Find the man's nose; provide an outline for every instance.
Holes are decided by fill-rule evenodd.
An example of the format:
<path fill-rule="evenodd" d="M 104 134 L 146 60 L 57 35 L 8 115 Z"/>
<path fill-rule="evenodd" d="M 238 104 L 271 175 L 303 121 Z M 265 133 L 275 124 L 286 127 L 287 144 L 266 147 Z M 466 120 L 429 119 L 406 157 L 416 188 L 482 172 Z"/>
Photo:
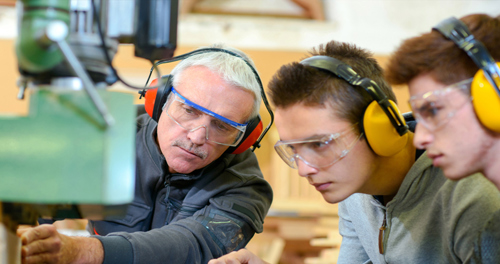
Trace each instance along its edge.
<path fill-rule="evenodd" d="M 188 131 L 187 137 L 193 144 L 198 145 L 202 145 L 206 142 L 208 131 L 207 127 L 204 125 L 201 125 Z"/>
<path fill-rule="evenodd" d="M 433 142 L 434 138 L 434 136 L 432 132 L 423 125 L 419 123 L 417 123 L 415 130 L 413 142 L 414 146 L 419 149 L 426 149 L 428 145 L 429 145 Z"/>
<path fill-rule="evenodd" d="M 307 177 L 312 175 L 318 172 L 318 169 L 315 168 L 311 166 L 304 162 L 301 158 L 297 157 L 295 160 L 296 162 L 299 175 L 303 177 Z"/>

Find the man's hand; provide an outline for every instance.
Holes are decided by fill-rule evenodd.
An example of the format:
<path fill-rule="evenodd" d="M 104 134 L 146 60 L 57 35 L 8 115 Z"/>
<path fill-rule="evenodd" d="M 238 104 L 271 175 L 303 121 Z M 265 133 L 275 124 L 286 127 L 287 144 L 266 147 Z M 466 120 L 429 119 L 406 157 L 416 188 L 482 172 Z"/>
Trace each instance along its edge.
<path fill-rule="evenodd" d="M 241 249 L 238 251 L 232 252 L 217 259 L 210 260 L 207 264 L 270 264 L 262 260 L 251 252 L 246 249 Z"/>
<path fill-rule="evenodd" d="M 33 228 L 23 229 L 18 229 L 17 234 L 20 238 L 22 243 L 21 254 L 23 264 L 40 263 L 102 263 L 103 259 L 103 250 L 100 241 L 94 238 L 82 237 L 71 237 L 60 234 L 53 225 L 41 225 Z"/>

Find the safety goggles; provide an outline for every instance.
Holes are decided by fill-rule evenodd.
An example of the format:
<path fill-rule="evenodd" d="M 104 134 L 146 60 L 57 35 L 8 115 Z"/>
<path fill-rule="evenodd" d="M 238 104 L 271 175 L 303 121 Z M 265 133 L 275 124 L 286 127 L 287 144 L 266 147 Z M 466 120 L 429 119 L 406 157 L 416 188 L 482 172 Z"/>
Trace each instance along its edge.
<path fill-rule="evenodd" d="M 233 146 L 238 145 L 244 135 L 248 123 L 242 124 L 236 122 L 228 119 L 209 110 L 190 101 L 181 95 L 172 87 L 164 109 L 166 113 L 173 121 L 186 130 L 191 132 L 203 127 L 206 132 L 206 140 L 222 145 Z"/>
<path fill-rule="evenodd" d="M 349 152 L 359 140 L 363 134 L 357 135 L 353 140 L 352 137 L 353 133 L 351 133 L 355 128 L 357 124 L 355 124 L 342 132 L 324 135 L 320 135 L 301 140 L 278 141 L 274 147 L 278 154 L 286 164 L 292 168 L 297 169 L 299 159 L 308 165 L 317 169 L 327 167 L 335 163 L 347 155 Z"/>
<path fill-rule="evenodd" d="M 410 97 L 409 103 L 417 122 L 421 124 L 431 131 L 435 131 L 445 125 L 466 103 L 471 101 L 470 90 L 472 78 L 451 85 L 439 90 L 428 92 Z"/>

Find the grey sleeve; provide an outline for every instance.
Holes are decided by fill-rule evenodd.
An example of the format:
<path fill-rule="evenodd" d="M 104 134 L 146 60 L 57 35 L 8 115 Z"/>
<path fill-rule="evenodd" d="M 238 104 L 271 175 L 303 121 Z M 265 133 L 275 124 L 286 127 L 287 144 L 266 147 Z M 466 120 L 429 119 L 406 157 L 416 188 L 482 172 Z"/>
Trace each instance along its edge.
<path fill-rule="evenodd" d="M 255 232 L 248 224 L 240 220 L 210 206 L 202 210 L 206 213 L 197 216 L 189 217 L 162 227 L 145 232 L 138 232 L 130 233 L 122 232 L 112 233 L 101 240 L 106 250 L 116 248 L 118 243 L 124 242 L 121 240 L 116 237 L 124 238 L 131 248 L 133 263 L 164 263 L 167 261 L 170 263 L 206 263 L 211 259 L 221 256 L 231 251 L 244 247 Z M 114 251 L 108 255 L 118 258 L 121 253 Z M 105 262 L 106 264 L 117 263 L 128 263 L 126 262 Z M 125 250 L 126 246 L 121 249 Z"/>
<path fill-rule="evenodd" d="M 98 239 L 102 242 L 104 254 L 103 264 L 131 264 L 133 260 L 132 247 L 129 241 L 122 237 L 118 236 L 91 236 Z"/>
<path fill-rule="evenodd" d="M 338 205 L 339 223 L 339 230 L 342 240 L 340 250 L 339 257 L 337 261 L 338 264 L 344 264 L 371 263 L 369 257 L 364 249 L 353 224 L 350 218 L 348 209 L 346 203 L 342 202 Z"/>

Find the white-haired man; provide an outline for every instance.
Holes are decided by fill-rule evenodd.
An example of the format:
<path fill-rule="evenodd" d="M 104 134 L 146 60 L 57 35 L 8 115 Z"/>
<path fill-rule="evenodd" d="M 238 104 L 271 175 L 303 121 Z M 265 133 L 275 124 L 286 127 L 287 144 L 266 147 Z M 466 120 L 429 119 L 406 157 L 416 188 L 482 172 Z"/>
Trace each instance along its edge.
<path fill-rule="evenodd" d="M 41 225 L 31 229 L 19 231 L 23 245 L 22 249 L 23 263 L 206 263 L 211 259 L 244 247 L 256 232 L 261 232 L 263 221 L 272 202 L 272 191 L 270 185 L 264 180 L 254 153 L 250 149 L 238 154 L 230 154 L 228 149 L 236 147 L 242 142 L 249 122 L 258 116 L 261 98 L 261 88 L 257 74 L 251 66 L 251 60 L 238 50 L 221 46 L 213 46 L 223 50 L 197 53 L 182 60 L 171 73 L 172 85 L 168 83 L 165 102 L 159 113 L 154 113 L 152 118 L 146 114 L 138 116 L 138 130 L 136 138 L 136 187 L 134 200 L 129 207 L 125 218 L 114 221 L 89 221 L 88 230 L 95 235 L 88 237 L 70 237 L 59 234 L 52 225 Z"/>

